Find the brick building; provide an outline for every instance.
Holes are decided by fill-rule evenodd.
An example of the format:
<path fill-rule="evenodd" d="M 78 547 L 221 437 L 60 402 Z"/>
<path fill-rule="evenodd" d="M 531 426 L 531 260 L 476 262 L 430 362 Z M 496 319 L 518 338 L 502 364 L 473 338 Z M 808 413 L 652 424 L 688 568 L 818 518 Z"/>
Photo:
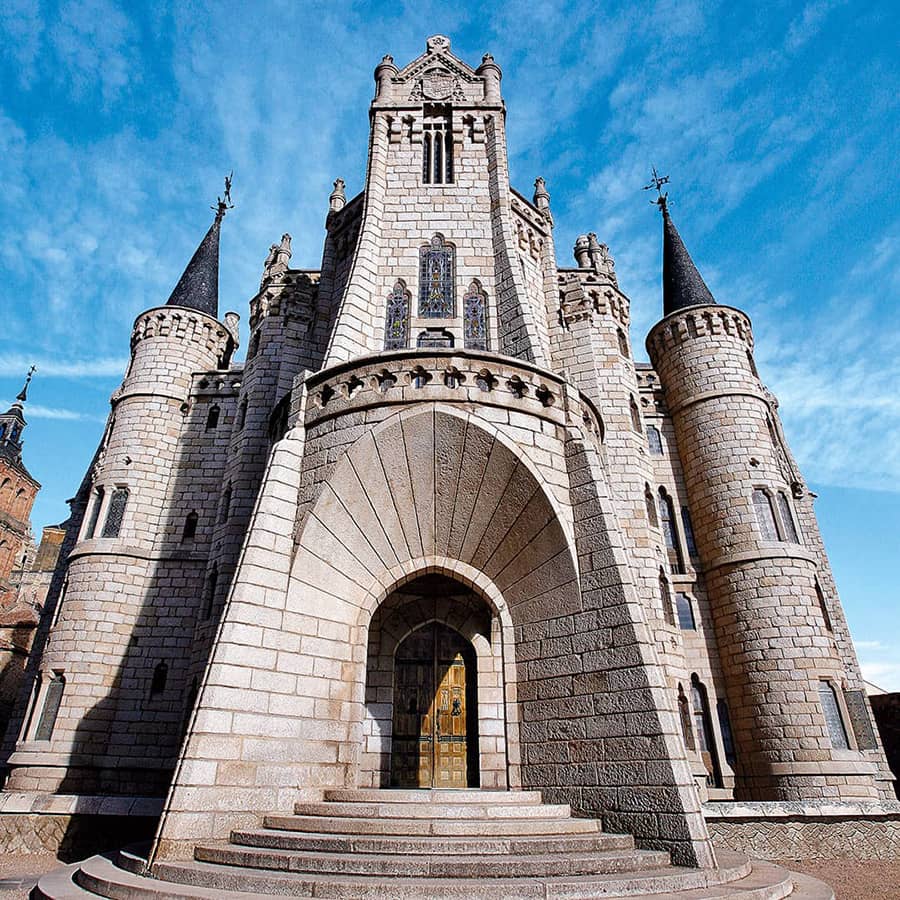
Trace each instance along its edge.
<path fill-rule="evenodd" d="M 657 866 L 660 849 L 688 871 L 739 881 L 748 871 L 713 849 L 701 804 L 716 801 L 877 804 L 894 794 L 864 695 L 862 678 L 804 481 L 784 439 L 776 403 L 755 369 L 751 321 L 744 311 L 716 302 L 691 260 L 661 196 L 664 310 L 646 341 L 651 365 L 634 361 L 628 304 L 608 249 L 592 232 L 577 239 L 572 267 L 557 263 L 549 192 L 539 177 L 530 199 L 509 185 L 501 72 L 490 54 L 474 70 L 435 35 L 423 55 L 400 70 L 388 56 L 376 68 L 366 186 L 349 200 L 339 178 L 329 198 L 321 269 L 291 269 L 291 236 L 271 246 L 250 310 L 249 348 L 236 364 L 237 316 L 218 317 L 218 242 L 228 196 L 167 303 L 139 315 L 131 337 L 131 358 L 95 459 L 78 493 L 54 589 L 52 626 L 7 739 L 8 792 L 35 796 L 168 797 L 151 860 L 156 877 L 269 892 L 259 867 L 362 878 L 377 869 L 307 869 L 270 849 L 301 846 L 282 836 L 253 853 L 216 843 L 266 820 L 283 835 L 303 830 L 302 819 L 366 800 L 359 815 L 408 822 L 395 806 L 447 800 L 400 790 L 458 789 L 445 814 L 486 820 L 472 835 L 521 834 L 500 821 L 565 821 L 554 841 L 576 829 L 563 804 L 637 840 L 628 866 Z M 502 792 L 516 817 L 482 805 Z M 541 877 L 573 875 L 547 859 Z M 434 882 L 409 896 L 445 896 Z M 532 808 L 535 789 L 556 806 Z M 601 876 L 595 857 L 579 874 Z M 509 875 L 524 863 L 502 858 Z"/>

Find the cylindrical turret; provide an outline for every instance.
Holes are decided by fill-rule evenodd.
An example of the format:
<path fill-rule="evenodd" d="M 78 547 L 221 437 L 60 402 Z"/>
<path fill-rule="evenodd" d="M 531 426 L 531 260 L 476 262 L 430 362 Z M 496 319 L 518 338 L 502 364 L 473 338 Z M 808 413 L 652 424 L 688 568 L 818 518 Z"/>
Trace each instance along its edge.
<path fill-rule="evenodd" d="M 770 403 L 754 368 L 750 319 L 739 310 L 715 304 L 664 209 L 666 316 L 649 332 L 647 348 L 662 385 L 675 430 L 700 559 L 706 576 L 736 743 L 736 796 L 743 799 L 770 800 L 779 799 L 877 797 L 872 766 L 857 751 L 843 701 L 844 665 L 827 630 L 817 593 L 817 558 L 800 533 L 789 483 L 779 462 Z"/>

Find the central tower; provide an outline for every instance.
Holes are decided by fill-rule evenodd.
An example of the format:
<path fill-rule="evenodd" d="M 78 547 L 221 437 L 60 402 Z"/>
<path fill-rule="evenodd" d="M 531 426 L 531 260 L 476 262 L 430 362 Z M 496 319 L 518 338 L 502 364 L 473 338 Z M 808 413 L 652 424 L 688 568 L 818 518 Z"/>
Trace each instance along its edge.
<path fill-rule="evenodd" d="M 455 347 L 498 352 L 546 366 L 550 359 L 540 262 L 545 236 L 531 234 L 533 268 L 517 264 L 507 161 L 504 105 L 500 91 L 501 71 L 488 53 L 475 71 L 451 53 L 449 39 L 439 35 L 428 39 L 426 52 L 400 71 L 388 55 L 375 70 L 376 92 L 370 110 L 370 149 L 365 193 L 348 205 L 333 197 L 328 231 L 335 265 L 334 284 L 322 286 L 339 304 L 325 363 L 331 365 L 386 350 Z"/>

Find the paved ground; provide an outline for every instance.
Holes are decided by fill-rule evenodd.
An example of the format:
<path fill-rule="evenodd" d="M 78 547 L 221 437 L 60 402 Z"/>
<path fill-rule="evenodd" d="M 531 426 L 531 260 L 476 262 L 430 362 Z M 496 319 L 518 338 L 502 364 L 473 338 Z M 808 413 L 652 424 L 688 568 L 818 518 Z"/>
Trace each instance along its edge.
<path fill-rule="evenodd" d="M 900 900 L 900 861 L 807 860 L 781 862 L 785 866 L 811 875 L 831 884 L 835 891 L 837 900 Z M 51 855 L 30 855 L 8 854 L 0 857 L 0 900 L 27 900 L 29 892 L 41 875 L 63 864 Z"/>

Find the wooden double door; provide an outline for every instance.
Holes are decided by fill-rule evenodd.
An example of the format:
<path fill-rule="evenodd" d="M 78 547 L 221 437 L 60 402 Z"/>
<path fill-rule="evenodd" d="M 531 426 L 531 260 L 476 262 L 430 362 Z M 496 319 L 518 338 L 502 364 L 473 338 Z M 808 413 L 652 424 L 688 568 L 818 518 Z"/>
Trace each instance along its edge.
<path fill-rule="evenodd" d="M 438 623 L 432 623 L 413 632 L 398 647 L 395 656 L 391 781 L 393 786 L 419 788 L 463 788 L 477 786 L 477 727 L 474 653 L 470 644 L 457 632 Z"/>

